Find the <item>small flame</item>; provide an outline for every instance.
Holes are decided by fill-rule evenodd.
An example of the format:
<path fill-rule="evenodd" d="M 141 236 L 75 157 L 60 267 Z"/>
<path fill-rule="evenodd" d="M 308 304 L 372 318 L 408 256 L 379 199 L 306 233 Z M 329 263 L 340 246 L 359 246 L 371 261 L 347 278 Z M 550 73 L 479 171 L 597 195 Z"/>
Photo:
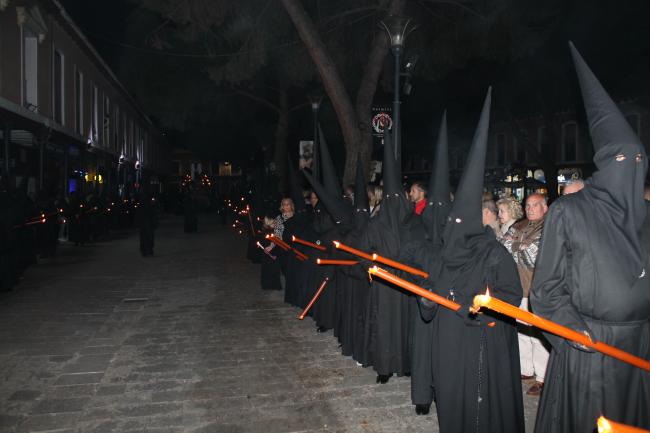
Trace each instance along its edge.
<path fill-rule="evenodd" d="M 43 223 L 47 222 L 46 221 L 46 219 L 44 218 L 40 221 Z"/>
<path fill-rule="evenodd" d="M 337 249 L 340 247 L 340 242 L 336 241 L 333 241 L 334 244 Z"/>
<path fill-rule="evenodd" d="M 293 234 L 292 237 L 292 241 L 295 242 L 296 238 Z"/>
<path fill-rule="evenodd" d="M 602 415 L 598 418 L 597 423 L 597 428 L 598 433 L 611 433 L 612 431 L 612 427 L 608 420 L 604 417 Z"/>
<path fill-rule="evenodd" d="M 491 297 L 490 296 L 489 287 L 487 287 L 486 290 L 485 296 Z"/>
<path fill-rule="evenodd" d="M 317 260 L 317 264 L 321 264 L 321 260 L 319 257 Z"/>
<path fill-rule="evenodd" d="M 375 253 L 372 254 L 372 259 L 373 261 L 377 260 L 378 255 Z"/>

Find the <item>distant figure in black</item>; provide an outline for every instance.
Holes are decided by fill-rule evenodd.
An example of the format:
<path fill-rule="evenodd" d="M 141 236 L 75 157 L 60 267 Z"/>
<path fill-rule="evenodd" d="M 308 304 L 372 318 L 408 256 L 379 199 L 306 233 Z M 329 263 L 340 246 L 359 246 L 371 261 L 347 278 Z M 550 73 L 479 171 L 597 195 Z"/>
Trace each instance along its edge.
<path fill-rule="evenodd" d="M 194 196 L 194 192 L 191 188 L 186 194 L 183 201 L 184 215 L 184 229 L 185 233 L 192 233 L 197 232 L 198 228 L 198 221 L 196 205 L 196 201 Z"/>
<path fill-rule="evenodd" d="M 140 194 L 140 198 L 136 212 L 136 221 L 139 228 L 140 242 L 140 250 L 143 257 L 149 257 L 153 256 L 154 240 L 154 232 L 156 224 L 155 217 L 155 211 L 151 195 L 147 192 L 143 192 Z"/>

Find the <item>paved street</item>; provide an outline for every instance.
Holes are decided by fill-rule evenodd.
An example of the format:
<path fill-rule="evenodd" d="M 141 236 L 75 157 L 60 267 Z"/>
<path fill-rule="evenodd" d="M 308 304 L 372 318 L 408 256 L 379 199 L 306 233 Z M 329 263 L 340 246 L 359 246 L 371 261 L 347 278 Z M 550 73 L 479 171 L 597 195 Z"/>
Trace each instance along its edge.
<path fill-rule="evenodd" d="M 435 415 L 416 416 L 410 401 L 409 378 L 392 379 L 387 385 L 376 385 L 373 370 L 360 368 L 352 359 L 341 356 L 332 333 L 316 334 L 311 320 L 297 321 L 298 310 L 283 303 L 281 292 L 265 292 L 259 289 L 259 267 L 248 263 L 244 256 L 245 242 L 231 231 L 202 219 L 198 234 L 184 234 L 181 219 L 166 218 L 158 231 L 154 258 L 140 258 L 136 232 L 126 233 L 113 241 L 77 248 L 65 246 L 58 258 L 29 269 L 15 291 L 0 295 L 0 432 L 119 433 L 152 432 L 232 433 L 255 432 L 438 432 Z M 537 400 L 526 397 L 527 423 L 531 426 Z"/>

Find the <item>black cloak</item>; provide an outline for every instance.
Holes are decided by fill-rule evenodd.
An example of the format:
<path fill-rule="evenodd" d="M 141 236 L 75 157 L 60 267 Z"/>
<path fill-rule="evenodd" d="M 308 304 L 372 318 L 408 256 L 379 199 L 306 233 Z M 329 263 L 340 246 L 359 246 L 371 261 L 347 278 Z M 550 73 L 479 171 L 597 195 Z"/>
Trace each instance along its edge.
<path fill-rule="evenodd" d="M 551 206 L 547 214 L 531 290 L 531 303 L 536 314 L 573 329 L 588 332 L 591 338 L 614 346 L 650 361 L 650 265 L 647 252 L 650 245 L 650 222 L 647 218 L 647 204 L 643 199 L 643 183 L 647 169 L 645 149 L 620 112 L 572 44 L 571 49 L 583 96 L 592 139 L 596 150 L 594 161 L 598 170 L 580 192 L 562 197 Z M 616 421 L 650 430 L 650 373 L 597 353 L 585 352 L 555 336 L 548 335 L 553 347 L 536 421 L 536 432 L 593 432 L 598 416 L 603 415 Z"/>
<path fill-rule="evenodd" d="M 483 190 L 485 156 L 487 145 L 491 92 L 488 91 L 467 162 L 442 237 L 442 259 L 439 267 L 434 263 L 428 267 L 433 291 L 462 305 L 458 312 L 426 302 L 421 303 L 433 318 L 433 340 L 432 362 L 437 411 L 440 430 L 447 433 L 474 432 L 519 433 L 524 431 L 524 423 L 517 334 L 514 321 L 490 312 L 473 315 L 467 310 L 474 296 L 485 292 L 488 285 L 493 296 L 518 307 L 523 295 L 515 263 L 505 248 L 497 241 L 491 230 L 482 225 L 481 199 Z"/>

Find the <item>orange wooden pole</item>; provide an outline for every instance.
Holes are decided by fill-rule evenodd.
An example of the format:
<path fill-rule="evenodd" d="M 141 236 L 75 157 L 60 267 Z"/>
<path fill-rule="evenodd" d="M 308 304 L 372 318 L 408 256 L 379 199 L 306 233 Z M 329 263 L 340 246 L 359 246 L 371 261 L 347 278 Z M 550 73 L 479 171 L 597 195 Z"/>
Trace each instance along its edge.
<path fill-rule="evenodd" d="M 366 253 L 348 246 L 338 241 L 333 241 L 335 248 L 340 249 L 347 252 L 372 262 L 372 256 Z"/>
<path fill-rule="evenodd" d="M 307 314 L 319 297 L 320 297 L 326 286 L 329 281 L 329 277 L 326 277 L 321 284 L 315 295 L 300 315 L 298 319 L 303 320 Z"/>
<path fill-rule="evenodd" d="M 319 259 L 321 258 L 317 259 L 317 264 L 322 265 L 354 265 L 358 263 L 358 261 L 352 260 L 348 260 L 326 259 Z"/>
<path fill-rule="evenodd" d="M 488 294 L 482 295 L 478 295 L 474 297 L 472 310 L 477 311 L 482 307 L 484 307 L 529 324 L 545 331 L 552 333 L 568 340 L 571 340 L 609 356 L 620 360 L 634 366 L 650 372 L 650 362 L 617 348 L 598 341 L 594 341 L 587 335 L 543 318 L 493 297 Z"/>
<path fill-rule="evenodd" d="M 296 243 L 300 244 L 322 251 L 327 251 L 327 249 L 325 246 L 316 244 L 299 238 L 295 236 L 292 236 L 292 241 Z"/>
<path fill-rule="evenodd" d="M 441 296 L 431 292 L 423 288 L 396 276 L 382 269 L 375 266 L 367 270 L 371 276 L 377 276 L 383 279 L 409 291 L 415 294 L 452 310 L 456 311 L 460 309 L 461 305 Z"/>
<path fill-rule="evenodd" d="M 384 264 L 389 266 L 409 273 L 414 275 L 418 275 L 428 279 L 429 274 L 421 270 L 381 256 L 373 252 L 372 256 L 372 260 L 376 262 Z"/>

